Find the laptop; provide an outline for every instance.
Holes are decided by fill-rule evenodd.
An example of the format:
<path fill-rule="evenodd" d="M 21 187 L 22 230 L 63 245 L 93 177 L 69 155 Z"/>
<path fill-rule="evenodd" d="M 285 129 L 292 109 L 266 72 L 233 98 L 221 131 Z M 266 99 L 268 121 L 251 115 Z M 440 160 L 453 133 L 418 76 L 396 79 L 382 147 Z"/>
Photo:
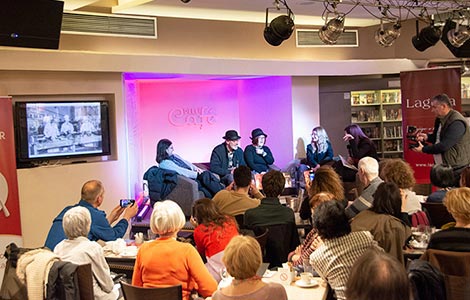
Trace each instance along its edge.
<path fill-rule="evenodd" d="M 343 165 L 344 166 L 348 168 L 352 169 L 356 171 L 358 171 L 357 167 L 349 163 L 342 155 L 338 155 L 341 160 L 341 161 Z"/>

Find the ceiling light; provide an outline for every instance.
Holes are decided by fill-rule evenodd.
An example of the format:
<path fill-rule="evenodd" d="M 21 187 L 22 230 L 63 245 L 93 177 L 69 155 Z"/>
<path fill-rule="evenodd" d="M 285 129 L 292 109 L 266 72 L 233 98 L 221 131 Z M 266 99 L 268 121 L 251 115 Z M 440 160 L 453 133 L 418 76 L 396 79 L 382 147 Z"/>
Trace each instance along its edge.
<path fill-rule="evenodd" d="M 455 47 L 458 48 L 462 46 L 466 41 L 470 39 L 470 32 L 468 26 L 465 26 L 459 27 L 459 23 L 456 23 L 456 27 L 452 29 L 447 32 L 447 38 L 450 44 Z"/>
<path fill-rule="evenodd" d="M 415 48 L 419 51 L 423 52 L 424 51 L 430 47 L 434 46 L 440 39 L 442 33 L 440 28 L 436 27 L 432 24 L 429 26 L 424 28 L 418 33 L 419 30 L 418 25 L 418 21 L 416 21 L 417 33 L 417 35 L 412 38 L 412 43 Z"/>
<path fill-rule="evenodd" d="M 266 20 L 264 32 L 264 38 L 270 45 L 275 46 L 279 46 L 283 41 L 288 39 L 291 35 L 294 29 L 295 25 L 293 19 L 293 15 L 292 11 L 288 8 L 288 15 L 282 15 L 275 18 L 271 21 L 268 26 L 268 13 L 269 7 L 266 10 Z"/>
<path fill-rule="evenodd" d="M 401 25 L 398 23 L 396 23 L 391 26 L 385 28 L 383 25 L 383 21 L 381 18 L 381 24 L 380 28 L 376 31 L 375 35 L 375 39 L 378 44 L 383 47 L 390 47 L 400 35 L 400 31 Z"/>
<path fill-rule="evenodd" d="M 336 43 L 341 34 L 343 33 L 344 29 L 344 16 L 338 16 L 328 21 L 327 21 L 325 25 L 320 29 L 318 34 L 320 39 L 323 43 L 331 45 Z"/>

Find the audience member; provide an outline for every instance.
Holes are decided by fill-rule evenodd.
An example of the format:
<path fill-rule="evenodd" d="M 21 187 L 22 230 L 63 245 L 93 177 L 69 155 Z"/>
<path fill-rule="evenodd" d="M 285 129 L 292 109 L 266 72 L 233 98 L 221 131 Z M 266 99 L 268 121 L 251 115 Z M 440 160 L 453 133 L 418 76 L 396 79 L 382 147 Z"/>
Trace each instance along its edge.
<path fill-rule="evenodd" d="M 262 255 L 260 245 L 254 238 L 247 236 L 235 236 L 229 243 L 226 248 L 222 259 L 226 267 L 227 271 L 233 278 L 230 285 L 215 292 L 212 297 L 212 300 L 228 300 L 232 299 L 241 300 L 263 299 L 276 300 L 287 300 L 287 295 L 284 287 L 278 283 L 266 283 L 262 281 L 260 276 L 257 276 L 257 271 L 262 263 Z"/>
<path fill-rule="evenodd" d="M 404 264 L 403 248 L 407 239 L 411 236 L 411 231 L 404 221 L 401 211 L 402 201 L 399 187 L 395 183 L 389 182 L 384 182 L 379 185 L 373 196 L 374 200 L 371 208 L 363 211 L 354 217 L 351 223 L 352 231 L 369 231 L 374 237 L 374 238 L 383 249 Z"/>
<path fill-rule="evenodd" d="M 418 211 L 421 211 L 421 204 L 418 196 L 412 190 L 416 182 L 414 176 L 414 171 L 408 163 L 401 159 L 388 159 L 387 161 L 380 170 L 380 177 L 386 182 L 392 182 L 396 184 L 401 190 L 405 197 L 402 200 L 402 212 L 405 212 L 410 215 Z"/>
<path fill-rule="evenodd" d="M 358 213 L 371 207 L 374 200 L 373 196 L 379 184 L 380 184 L 384 181 L 379 177 L 379 165 L 377 160 L 371 157 L 366 156 L 359 161 L 358 166 L 358 173 L 359 179 L 365 187 L 365 188 L 361 193 L 359 197 L 355 199 L 351 205 L 346 209 L 346 214 L 350 219 L 357 215 Z"/>
<path fill-rule="evenodd" d="M 246 164 L 244 160 L 244 155 L 243 151 L 239 146 L 239 139 L 241 138 L 235 130 L 228 130 L 223 138 L 226 141 L 214 148 L 211 155 L 210 162 L 210 171 L 220 176 L 220 181 L 226 186 L 230 184 L 233 180 L 233 173 L 234 169 L 238 167 Z"/>
<path fill-rule="evenodd" d="M 111 277 L 109 267 L 105 259 L 103 249 L 97 242 L 91 241 L 87 238 L 92 222 L 90 213 L 85 207 L 77 206 L 67 211 L 63 217 L 63 228 L 67 239 L 62 241 L 55 247 L 54 251 L 62 260 L 71 262 L 78 265 L 87 264 L 91 264 L 93 276 L 93 291 L 95 300 L 114 300 L 118 298 L 119 294 L 118 289 L 113 289 L 114 283 Z"/>
<path fill-rule="evenodd" d="M 126 208 L 117 205 L 111 212 L 108 217 L 104 211 L 98 209 L 104 200 L 104 186 L 99 180 L 90 180 L 85 183 L 81 190 L 81 199 L 77 205 L 69 206 L 62 210 L 58 216 L 54 220 L 44 245 L 50 249 L 54 249 L 57 244 L 66 238 L 62 223 L 64 215 L 70 208 L 77 206 L 81 206 L 87 208 L 90 212 L 92 221 L 90 231 L 87 237 L 92 241 L 102 240 L 105 241 L 112 241 L 123 237 L 127 230 L 130 219 L 136 215 L 138 211 L 137 205 L 132 205 Z M 110 225 L 118 220 L 123 212 L 123 217 L 113 226 Z"/>
<path fill-rule="evenodd" d="M 319 126 L 312 129 L 311 138 L 311 143 L 306 147 L 307 155 L 307 165 L 315 171 L 322 165 L 327 163 L 332 162 L 334 155 L 332 146 L 326 131 L 323 127 Z"/>
<path fill-rule="evenodd" d="M 374 250 L 369 250 L 357 260 L 352 267 L 346 287 L 346 298 L 349 300 L 375 300 L 379 299 L 396 300 L 411 300 L 411 291 L 409 279 L 403 264 L 401 264 L 395 259 L 389 255 L 380 251 Z"/>
<path fill-rule="evenodd" d="M 300 217 L 304 220 L 311 220 L 312 212 L 310 204 L 310 199 L 319 193 L 331 193 L 335 199 L 343 203 L 344 207 L 346 207 L 348 203 L 344 196 L 344 190 L 343 185 L 339 176 L 330 166 L 325 166 L 320 168 L 316 170 L 314 181 L 307 180 L 306 190 L 308 194 L 301 204 L 299 212 Z"/>
<path fill-rule="evenodd" d="M 174 285 L 181 284 L 183 291 L 183 300 L 189 300 L 191 291 L 194 289 L 203 297 L 209 297 L 217 288 L 217 283 L 206 268 L 200 256 L 197 251 L 191 244 L 180 242 L 176 240 L 177 232 L 185 225 L 185 217 L 179 205 L 171 200 L 164 200 L 166 201 L 156 202 L 150 220 L 150 225 L 152 232 L 160 236 L 155 240 L 141 245 L 138 251 L 135 263 L 132 281 L 132 285 L 143 287 L 156 287 L 164 285 Z"/>
<path fill-rule="evenodd" d="M 251 132 L 251 136 L 252 144 L 245 147 L 244 154 L 244 158 L 247 165 L 250 169 L 256 173 L 264 173 L 271 169 L 279 170 L 279 168 L 273 165 L 274 163 L 274 159 L 270 148 L 265 145 L 266 140 L 267 136 L 259 127 Z"/>
<path fill-rule="evenodd" d="M 264 197 L 252 182 L 252 175 L 248 166 L 240 166 L 233 171 L 234 181 L 226 189 L 219 192 L 213 197 L 213 201 L 218 207 L 221 213 L 233 216 L 244 214 L 247 209 L 257 207 L 260 203 L 260 199 L 264 198 Z"/>
<path fill-rule="evenodd" d="M 188 161 L 185 160 L 173 152 L 175 151 L 171 141 L 167 139 L 161 139 L 157 145 L 157 149 L 156 160 L 160 168 L 174 171 L 181 175 L 195 180 L 198 184 L 198 189 L 203 192 L 205 196 L 210 198 L 223 188 L 218 178 L 215 177 L 211 172 L 202 170 Z"/>
<path fill-rule="evenodd" d="M 347 160 L 350 165 L 358 166 L 359 160 L 365 157 L 371 157 L 378 160 L 378 157 L 376 147 L 373 141 L 370 140 L 364 133 L 359 125 L 355 124 L 351 124 L 345 128 L 345 134 L 343 140 L 348 142 L 348 147 L 349 156 Z M 350 168 L 345 167 L 339 168 L 337 163 L 337 170 L 340 174 L 343 181 L 348 182 L 354 182 L 356 179 L 356 171 Z"/>
<path fill-rule="evenodd" d="M 225 248 L 231 239 L 238 234 L 238 227 L 234 218 L 230 216 L 220 213 L 216 205 L 211 199 L 205 198 L 196 201 L 193 205 L 191 222 L 195 226 L 194 235 L 194 240 L 198 251 L 202 257 L 206 257 L 207 261 L 206 266 L 209 271 L 216 280 L 220 282 L 220 273 L 223 268 L 222 258 Z"/>
<path fill-rule="evenodd" d="M 465 167 L 460 176 L 460 187 L 470 187 L 470 166 L 466 166 L 468 167 Z"/>
<path fill-rule="evenodd" d="M 433 97 L 431 101 L 431 108 L 436 117 L 432 135 L 420 132 L 415 135 L 419 143 L 418 147 L 411 149 L 416 152 L 420 152 L 433 155 L 435 164 L 445 164 L 453 168 L 455 181 L 453 185 L 458 185 L 458 179 L 463 168 L 470 164 L 470 129 L 466 119 L 457 111 L 452 108 L 452 104 L 450 98 L 445 94 L 440 94 Z M 423 145 L 424 142 L 429 142 L 429 145 Z"/>
<path fill-rule="evenodd" d="M 316 272 L 324 279 L 328 282 L 334 291 L 337 299 L 346 299 L 345 294 L 346 285 L 349 276 L 350 270 L 357 259 L 369 249 L 375 247 L 379 248 L 373 238 L 370 232 L 366 231 L 351 232 L 351 228 L 343 206 L 338 201 L 327 201 L 322 203 L 315 209 L 315 213 L 313 217 L 313 225 L 323 242 L 310 256 L 310 262 Z"/>
<path fill-rule="evenodd" d="M 455 227 L 454 227 L 439 231 L 431 235 L 430 241 L 428 245 L 428 249 L 434 249 L 452 251 L 470 252 L 470 188 L 464 187 L 451 190 L 446 194 L 444 201 L 444 205 L 456 221 Z"/>
<path fill-rule="evenodd" d="M 440 164 L 436 164 L 431 168 L 430 175 L 431 184 L 439 189 L 427 196 L 426 202 L 442 203 L 444 198 L 446 194 L 454 185 L 455 180 L 454 177 L 454 173 L 452 168 L 448 166 Z"/>
<path fill-rule="evenodd" d="M 308 260 L 312 252 L 321 245 L 322 241 L 318 234 L 317 230 L 314 227 L 307 235 L 301 245 L 296 248 L 296 250 L 291 252 L 288 257 L 288 260 L 292 262 L 294 266 L 300 266 L 303 264 L 304 260 Z M 313 214 L 316 207 L 321 203 L 327 201 L 333 200 L 335 199 L 333 194 L 326 192 L 321 192 L 316 194 L 308 201 L 310 205 L 312 213 Z"/>

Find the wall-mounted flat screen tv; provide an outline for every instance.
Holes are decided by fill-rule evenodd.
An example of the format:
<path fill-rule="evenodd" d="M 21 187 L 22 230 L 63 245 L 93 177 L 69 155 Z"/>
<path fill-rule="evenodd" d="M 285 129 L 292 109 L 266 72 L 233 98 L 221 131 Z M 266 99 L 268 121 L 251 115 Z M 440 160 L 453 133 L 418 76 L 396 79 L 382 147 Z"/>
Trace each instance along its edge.
<path fill-rule="evenodd" d="M 93 156 L 105 156 L 110 154 L 109 110 L 107 101 L 69 101 L 57 102 L 15 102 L 16 141 L 17 145 L 17 159 L 19 163 L 24 163 L 38 161 L 45 161 L 54 159 Z"/>

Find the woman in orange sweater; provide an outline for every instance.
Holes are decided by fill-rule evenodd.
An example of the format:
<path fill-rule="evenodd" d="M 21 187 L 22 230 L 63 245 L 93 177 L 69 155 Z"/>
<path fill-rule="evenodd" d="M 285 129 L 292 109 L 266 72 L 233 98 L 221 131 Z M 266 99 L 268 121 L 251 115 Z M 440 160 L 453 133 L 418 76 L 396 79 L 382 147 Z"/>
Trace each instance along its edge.
<path fill-rule="evenodd" d="M 150 225 L 152 231 L 160 236 L 159 238 L 154 241 L 143 244 L 140 248 L 137 255 L 133 273 L 132 284 L 136 286 L 147 287 L 155 287 L 165 285 L 174 285 L 181 284 L 183 291 L 183 299 L 189 300 L 191 291 L 195 288 L 201 297 L 209 297 L 217 288 L 217 283 L 213 278 L 206 268 L 198 252 L 191 244 L 179 242 L 176 239 L 177 232 L 185 225 L 185 217 L 179 205 L 170 200 L 155 203 L 154 208 L 151 216 Z"/>

